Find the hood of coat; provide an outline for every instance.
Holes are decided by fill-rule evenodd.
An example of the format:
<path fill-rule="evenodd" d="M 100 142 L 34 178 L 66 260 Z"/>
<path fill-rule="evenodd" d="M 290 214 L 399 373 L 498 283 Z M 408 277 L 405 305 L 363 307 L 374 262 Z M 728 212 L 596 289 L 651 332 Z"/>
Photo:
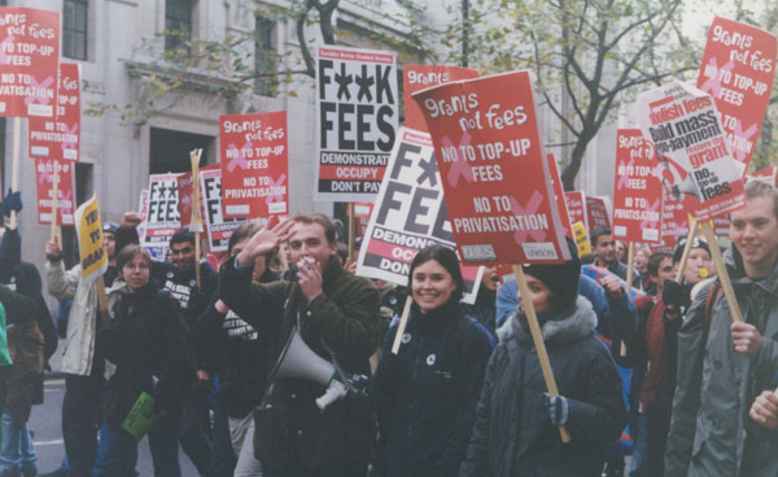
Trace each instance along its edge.
<path fill-rule="evenodd" d="M 578 341 L 591 336 L 596 328 L 597 322 L 596 315 L 590 302 L 584 297 L 578 296 L 575 309 L 571 314 L 555 319 L 546 320 L 541 329 L 546 345 L 561 345 Z M 513 333 L 520 343 L 531 343 L 532 339 L 526 319 L 518 313 L 511 318 Z"/>

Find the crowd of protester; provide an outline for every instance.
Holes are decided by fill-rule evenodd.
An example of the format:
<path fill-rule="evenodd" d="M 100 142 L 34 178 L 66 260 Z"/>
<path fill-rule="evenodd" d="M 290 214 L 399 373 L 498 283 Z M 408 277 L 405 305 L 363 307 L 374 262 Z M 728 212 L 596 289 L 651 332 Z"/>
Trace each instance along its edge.
<path fill-rule="evenodd" d="M 181 477 L 180 448 L 201 476 L 331 477 L 496 477 L 525 476 L 646 477 L 761 476 L 778 474 L 778 298 L 778 192 L 769 185 L 751 181 L 746 188 L 746 206 L 731 214 L 730 235 L 722 253 L 744 320 L 734 323 L 710 253 L 721 244 L 679 241 L 672 250 L 637 245 L 630 265 L 626 245 L 615 241 L 609 229 L 590 230 L 593 255 L 555 265 L 525 265 L 528 288 L 559 391 L 549 394 L 514 277 L 500 277 L 494 269 L 485 271 L 475 304 L 462 304 L 465 285 L 456 253 L 438 245 L 419 250 L 409 267 L 407 288 L 357 276 L 336 222 L 321 214 L 300 215 L 263 227 L 248 221 L 233 233 L 217 270 L 195 256 L 195 234 L 183 229 L 170 238 L 168 262 L 156 262 L 138 242 L 138 215 L 126 213 L 121 224 L 104 224 L 105 250 L 111 262 L 102 279 L 105 289 L 82 278 L 79 265 L 66 270 L 61 244 L 55 239 L 46 245 L 45 285 L 35 266 L 22 261 L 23 239 L 11 225 L 0 229 L 0 477 L 38 476 L 35 447 L 27 423 L 34 406 L 43 402 L 43 379 L 55 350 L 61 351 L 66 390 L 61 412 L 65 454 L 61 467 L 45 475 L 79 477 L 136 477 L 139 440 L 148 438 L 155 477 Z M 405 301 L 411 299 L 407 327 L 397 336 Z M 57 300 L 56 327 L 43 292 Z M 570 435 L 569 443 L 560 439 L 560 428 Z"/>

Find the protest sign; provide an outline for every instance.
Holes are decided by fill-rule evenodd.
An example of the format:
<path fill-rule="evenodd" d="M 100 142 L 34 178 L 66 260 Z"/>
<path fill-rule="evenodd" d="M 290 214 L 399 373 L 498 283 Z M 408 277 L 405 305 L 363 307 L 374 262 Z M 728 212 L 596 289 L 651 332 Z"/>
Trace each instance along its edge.
<path fill-rule="evenodd" d="M 365 234 L 369 220 L 373 207 L 373 203 L 369 202 L 357 202 L 353 204 L 354 216 L 356 223 L 356 228 L 355 232 L 358 237 L 363 237 Z"/>
<path fill-rule="evenodd" d="M 658 172 L 659 164 L 653 152 L 652 142 L 644 140 L 639 129 L 617 129 L 616 165 L 614 181 L 613 230 L 613 238 L 629 242 L 658 242 L 661 237 L 662 209 L 662 187 L 661 178 Z"/>
<path fill-rule="evenodd" d="M 94 196 L 75 211 L 75 221 L 77 225 L 77 232 L 81 269 L 81 278 L 87 283 L 94 283 L 108 268 L 108 257 L 103 247 L 104 238 L 99 207 L 96 197 Z"/>
<path fill-rule="evenodd" d="M 178 192 L 178 174 L 157 174 L 149 176 L 149 191 L 148 208 L 146 216 L 145 235 L 142 245 L 147 248 L 154 259 L 164 261 L 167 254 L 169 238 L 182 226 L 178 206 L 179 199 Z"/>
<path fill-rule="evenodd" d="M 320 137 L 318 145 L 316 183 L 316 199 L 323 201 L 350 202 L 372 200 L 376 196 L 397 131 L 399 119 L 399 103 L 396 66 L 397 53 L 330 46 L 323 46 L 318 49 L 317 60 L 317 124 Z"/>
<path fill-rule="evenodd" d="M 276 112 L 236 115 L 222 115 L 219 120 L 220 127 L 221 161 L 224 215 L 228 217 L 243 218 L 256 218 L 288 213 L 288 166 L 287 115 L 285 111 Z"/>
<path fill-rule="evenodd" d="M 551 180 L 556 202 L 560 212 L 560 217 L 566 234 L 572 235 L 572 230 L 566 199 L 561 180 L 556 160 L 552 153 L 547 154 L 547 158 Z"/>
<path fill-rule="evenodd" d="M 606 198 L 587 195 L 585 198 L 587 222 L 592 229 L 601 227 L 610 229 L 610 215 L 608 204 Z"/>
<path fill-rule="evenodd" d="M 677 191 L 694 196 L 700 202 L 692 212 L 699 220 L 706 220 L 741 207 L 744 202 L 743 164 L 735 161 L 729 150 L 715 105 L 711 96 L 692 86 L 676 81 L 668 85 L 642 93 L 638 99 L 638 121 L 644 137 L 653 141 L 657 157 L 665 163 L 665 167 L 672 179 L 673 186 Z"/>
<path fill-rule="evenodd" d="M 433 155 L 433 144 L 428 134 L 401 127 L 387 166 L 387 173 L 384 177 L 360 248 L 357 263 L 357 274 L 363 276 L 386 281 L 407 287 L 410 263 L 419 250 L 434 244 L 455 248 L 450 224 L 447 219 L 445 202 L 440 178 Z M 465 299 L 469 304 L 474 302 L 480 282 L 480 273 L 467 272 L 470 281 L 466 281 Z M 466 269 L 475 267 L 463 267 L 463 275 Z"/>
<path fill-rule="evenodd" d="M 580 221 L 588 231 L 589 227 L 588 218 L 586 211 L 586 197 L 584 193 L 579 191 L 569 191 L 565 193 L 565 201 L 569 218 L 569 222 L 573 224 Z"/>
<path fill-rule="evenodd" d="M 0 12 L 0 89 L 0 116 L 15 117 L 38 116 L 53 118 L 55 114 L 54 106 L 56 102 L 58 69 L 60 48 L 60 20 L 58 12 L 21 7 L 1 7 Z"/>
<path fill-rule="evenodd" d="M 205 222 L 207 228 L 209 249 L 212 252 L 227 252 L 229 239 L 234 230 L 238 228 L 243 222 L 238 220 L 226 220 L 223 213 L 222 194 L 222 170 L 218 168 L 205 168 L 200 170 L 200 179 L 201 193 Z M 260 217 L 260 223 L 264 220 L 266 224 L 266 217 Z"/>
<path fill-rule="evenodd" d="M 78 161 L 79 155 L 81 111 L 80 98 L 80 77 L 78 64 L 60 63 L 59 68 L 59 85 L 57 91 L 57 107 L 53 118 L 29 117 L 28 137 L 29 157 L 34 158 L 42 157 L 73 161 Z"/>
<path fill-rule="evenodd" d="M 145 240 L 145 230 L 146 218 L 148 214 L 148 207 L 149 189 L 142 189 L 139 195 L 138 214 L 141 220 L 137 227 L 137 231 L 139 236 L 139 242 L 144 244 Z"/>
<path fill-rule="evenodd" d="M 178 206 L 181 228 L 189 228 L 191 224 L 192 214 L 193 193 L 192 176 L 191 172 L 180 173 L 177 177 L 178 197 Z M 220 164 L 210 164 L 200 168 L 200 174 L 208 170 L 220 169 Z M 204 210 L 204 205 L 201 200 L 201 214 Z"/>
<path fill-rule="evenodd" d="M 452 230 L 464 262 L 474 264 L 557 263 L 570 257 L 560 211 L 555 198 L 547 159 L 539 133 L 532 86 L 528 72 L 512 72 L 450 83 L 417 92 L 413 96 L 423 111 L 435 145 L 435 154 L 443 183 Z"/>
<path fill-rule="evenodd" d="M 778 56 L 776 37 L 771 34 L 748 25 L 716 16 L 708 30 L 707 40 L 697 80 L 697 88 L 713 96 L 717 108 L 721 116 L 721 122 L 732 156 L 747 170 L 761 131 L 773 88 Z"/>
<path fill-rule="evenodd" d="M 688 223 L 689 217 L 685 207 L 683 198 L 677 197 L 672 192 L 669 187 L 663 187 L 662 216 L 662 230 L 661 234 L 664 245 L 672 249 L 676 246 L 679 238 L 688 235 Z"/>
<path fill-rule="evenodd" d="M 412 99 L 412 94 L 423 89 L 453 81 L 475 78 L 479 76 L 478 71 L 468 68 L 444 65 L 430 65 L 404 64 L 403 69 L 403 87 L 404 127 L 421 131 L 427 131 L 426 122 L 419 107 Z"/>
<path fill-rule="evenodd" d="M 775 187 L 778 185 L 777 176 L 778 168 L 772 165 L 768 165 L 750 174 L 749 177 L 751 179 L 759 180 Z"/>
<path fill-rule="evenodd" d="M 60 225 L 74 225 L 74 217 L 73 217 L 75 202 L 73 181 L 74 181 L 73 164 L 67 161 L 59 161 L 55 159 L 36 159 L 35 164 L 37 191 L 38 224 L 51 224 L 52 219 L 54 195 L 54 181 L 57 180 L 57 214 L 56 223 Z"/>
<path fill-rule="evenodd" d="M 592 251 L 591 243 L 588 231 L 582 221 L 579 221 L 572 224 L 571 226 L 574 239 L 577 249 L 578 256 L 582 258 L 586 256 L 591 255 Z"/>

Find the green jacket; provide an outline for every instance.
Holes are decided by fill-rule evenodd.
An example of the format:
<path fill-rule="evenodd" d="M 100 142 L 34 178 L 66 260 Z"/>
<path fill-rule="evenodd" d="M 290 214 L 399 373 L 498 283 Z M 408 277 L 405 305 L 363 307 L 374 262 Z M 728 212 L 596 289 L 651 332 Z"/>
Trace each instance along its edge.
<path fill-rule="evenodd" d="M 753 354 L 736 353 L 733 349 L 729 308 L 723 294 L 719 294 L 713 305 L 709 323 L 705 316 L 705 303 L 714 286 L 712 281 L 694 299 L 678 335 L 678 355 L 677 382 L 665 460 L 665 477 L 749 477 L 778 475 L 778 431 L 769 431 L 755 424 L 747 415 L 756 396 L 764 390 L 774 390 L 778 384 L 778 265 L 765 280 L 754 281 L 745 276 L 739 255 L 734 247 L 726 252 L 725 259 L 744 321 L 758 327 L 764 339 L 761 349 Z"/>
<path fill-rule="evenodd" d="M 370 375 L 369 358 L 376 348 L 380 330 L 379 311 L 379 294 L 370 281 L 346 272 L 334 258 L 323 271 L 323 294 L 308 303 L 296 282 L 282 280 L 266 284 L 251 284 L 251 268 L 235 268 L 234 260 L 229 260 L 221 269 L 220 298 L 242 318 L 251 324 L 272 348 L 268 365 L 273 366 L 298 322 L 302 339 L 316 353 L 329 360 L 331 350 L 340 366 L 347 372 Z M 308 474 L 315 469 L 326 468 L 334 475 L 347 475 L 347 470 L 366 467 L 370 445 L 374 438 L 374 417 L 364 400 L 347 399 L 335 402 L 322 413 L 315 405 L 315 399 L 323 394 L 325 388 L 306 379 L 275 379 L 266 398 L 272 403 L 273 415 L 268 426 L 260 426 L 255 442 L 266 432 L 276 449 L 269 451 L 273 461 L 263 460 L 263 465 L 271 469 L 295 467 Z"/>

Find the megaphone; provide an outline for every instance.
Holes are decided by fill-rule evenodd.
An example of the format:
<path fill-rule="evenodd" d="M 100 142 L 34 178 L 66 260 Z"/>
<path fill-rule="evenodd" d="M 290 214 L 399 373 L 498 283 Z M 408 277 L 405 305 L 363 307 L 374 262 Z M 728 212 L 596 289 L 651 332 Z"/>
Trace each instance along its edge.
<path fill-rule="evenodd" d="M 322 412 L 331 404 L 347 395 L 351 384 L 347 378 L 341 374 L 334 364 L 321 357 L 308 346 L 301 337 L 297 328 L 295 328 L 277 362 L 272 375 L 274 378 L 301 379 L 311 381 L 327 387 L 325 393 L 316 400 L 316 404 Z"/>

